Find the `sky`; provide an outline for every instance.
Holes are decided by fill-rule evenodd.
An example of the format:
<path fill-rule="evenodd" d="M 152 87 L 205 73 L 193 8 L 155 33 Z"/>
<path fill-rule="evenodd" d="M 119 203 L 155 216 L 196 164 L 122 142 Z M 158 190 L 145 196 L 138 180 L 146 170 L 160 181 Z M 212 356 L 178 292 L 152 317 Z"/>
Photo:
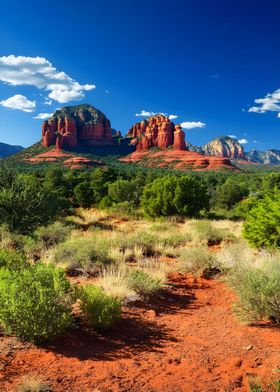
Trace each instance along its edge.
<path fill-rule="evenodd" d="M 280 55 L 280 3 L 276 0 L 163 0 L 84 0 L 12 1 L 2 0 L 0 18 L 0 142 L 28 146 L 41 139 L 41 121 L 60 107 L 88 103 L 99 109 L 110 119 L 112 127 L 125 134 L 132 125 L 153 113 L 164 113 L 184 128 L 187 140 L 195 145 L 203 145 L 216 136 L 231 135 L 241 141 L 246 151 L 255 148 L 261 150 L 272 148 L 280 149 L 280 77 L 279 73 Z"/>

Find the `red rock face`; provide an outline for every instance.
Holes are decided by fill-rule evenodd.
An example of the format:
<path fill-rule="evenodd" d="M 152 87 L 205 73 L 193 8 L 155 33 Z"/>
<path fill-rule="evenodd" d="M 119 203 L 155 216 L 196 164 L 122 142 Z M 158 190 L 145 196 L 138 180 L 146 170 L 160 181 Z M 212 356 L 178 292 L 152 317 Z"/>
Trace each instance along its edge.
<path fill-rule="evenodd" d="M 48 120 L 43 122 L 42 127 L 42 142 L 44 146 L 48 147 L 55 144 L 57 148 L 73 148 L 80 144 L 93 146 L 92 145 L 108 144 L 112 143 L 112 131 L 110 121 L 99 111 L 89 105 L 79 105 L 77 106 L 63 108 L 55 113 L 53 117 Z"/>
<path fill-rule="evenodd" d="M 163 148 L 164 149 L 168 147 L 173 145 L 177 149 L 186 150 L 185 135 L 180 126 L 175 126 L 174 123 L 169 120 L 169 118 L 163 115 L 155 115 L 146 120 L 140 122 L 133 125 L 133 126 L 128 132 L 127 137 L 132 137 L 133 144 L 137 144 L 137 151 L 145 150 L 149 149 L 153 147 Z"/>
<path fill-rule="evenodd" d="M 173 149 L 176 150 L 186 150 L 185 134 L 180 125 L 175 125 L 174 138 Z"/>

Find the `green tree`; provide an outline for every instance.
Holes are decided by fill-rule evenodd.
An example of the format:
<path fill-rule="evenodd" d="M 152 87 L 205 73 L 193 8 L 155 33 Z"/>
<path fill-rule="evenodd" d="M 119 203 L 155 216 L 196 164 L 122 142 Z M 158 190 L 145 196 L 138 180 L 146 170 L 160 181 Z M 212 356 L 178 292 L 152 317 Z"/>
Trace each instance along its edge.
<path fill-rule="evenodd" d="M 126 180 L 120 179 L 108 185 L 108 195 L 111 200 L 116 203 L 126 202 L 126 201 L 135 203 L 137 200 L 136 186 L 133 182 Z"/>
<path fill-rule="evenodd" d="M 89 182 L 84 181 L 75 186 L 74 191 L 74 195 L 77 202 L 79 206 L 83 207 L 88 208 L 92 206 L 94 202 L 94 194 Z"/>
<path fill-rule="evenodd" d="M 148 216 L 168 216 L 178 214 L 191 217 L 198 216 L 202 209 L 208 209 L 209 203 L 209 198 L 204 184 L 198 179 L 192 176 L 165 176 L 167 177 L 155 179 L 152 183 L 145 186 L 141 200 L 141 204 L 144 210 L 144 213 Z"/>
<path fill-rule="evenodd" d="M 280 248 L 280 191 L 274 191 L 276 192 L 264 196 L 264 198 L 257 201 L 255 207 L 248 212 L 247 219 L 244 225 L 243 232 L 244 237 L 248 240 L 251 245 L 258 248 Z"/>
<path fill-rule="evenodd" d="M 65 206 L 62 205 L 54 192 L 48 190 L 41 184 L 40 180 L 31 175 L 23 174 L 19 174 L 14 180 L 10 186 L 0 188 L 0 224 L 4 223 L 8 225 L 9 229 L 14 232 L 25 234 L 32 232 L 38 227 L 49 223 L 55 219 L 55 217 L 61 213 Z"/>

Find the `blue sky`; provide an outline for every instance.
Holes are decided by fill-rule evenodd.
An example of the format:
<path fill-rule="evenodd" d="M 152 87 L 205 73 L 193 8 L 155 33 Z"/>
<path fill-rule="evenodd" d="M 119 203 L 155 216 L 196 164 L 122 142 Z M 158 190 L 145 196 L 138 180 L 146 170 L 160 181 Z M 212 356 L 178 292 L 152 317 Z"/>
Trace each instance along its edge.
<path fill-rule="evenodd" d="M 193 144 L 200 145 L 219 135 L 234 135 L 245 142 L 245 149 L 280 148 L 280 81 L 279 75 L 280 53 L 280 25 L 279 21 L 280 3 L 275 0 L 174 0 L 170 1 L 144 0 L 84 0 L 12 1 L 3 0 L 1 4 L 0 23 L 0 141 L 27 146 L 41 139 L 41 119 L 33 119 L 41 113 L 52 113 L 56 108 L 82 103 L 89 103 L 103 111 L 111 121 L 111 126 L 125 133 L 133 123 L 145 117 L 134 116 L 143 112 L 163 112 L 177 117 L 174 121 L 185 126 L 186 138 Z"/>

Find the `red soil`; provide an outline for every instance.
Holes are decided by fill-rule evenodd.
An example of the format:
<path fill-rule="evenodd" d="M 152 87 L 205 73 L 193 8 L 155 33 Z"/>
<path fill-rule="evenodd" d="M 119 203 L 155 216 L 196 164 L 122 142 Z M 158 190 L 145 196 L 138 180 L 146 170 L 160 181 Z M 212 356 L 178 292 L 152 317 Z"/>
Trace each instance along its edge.
<path fill-rule="evenodd" d="M 235 297 L 222 282 L 216 280 L 194 279 L 181 274 L 170 276 L 168 291 L 147 305 L 140 303 L 125 308 L 123 318 L 111 333 L 103 337 L 91 332 L 82 327 L 73 331 L 69 336 L 59 340 L 49 347 L 39 348 L 18 342 L 15 338 L 2 337 L 0 345 L 0 391 L 11 391 L 23 375 L 36 372 L 52 385 L 55 392 L 77 391 L 86 392 L 140 392 L 227 391 L 248 391 L 248 375 L 258 375 L 264 380 L 268 380 L 275 369 L 280 367 L 280 330 L 268 324 L 253 326 L 246 326 L 237 321 L 231 309 Z"/>
<path fill-rule="evenodd" d="M 232 170 L 236 170 L 236 167 L 232 165 L 229 159 L 220 157 L 208 156 L 203 155 L 195 152 L 180 150 L 167 150 L 160 150 L 162 151 L 146 150 L 136 151 L 126 157 L 119 160 L 127 163 L 138 163 L 146 166 L 153 167 L 166 167 L 171 166 L 175 169 L 182 170 L 187 170 L 192 169 L 198 171 L 221 169 L 226 168 Z"/>

